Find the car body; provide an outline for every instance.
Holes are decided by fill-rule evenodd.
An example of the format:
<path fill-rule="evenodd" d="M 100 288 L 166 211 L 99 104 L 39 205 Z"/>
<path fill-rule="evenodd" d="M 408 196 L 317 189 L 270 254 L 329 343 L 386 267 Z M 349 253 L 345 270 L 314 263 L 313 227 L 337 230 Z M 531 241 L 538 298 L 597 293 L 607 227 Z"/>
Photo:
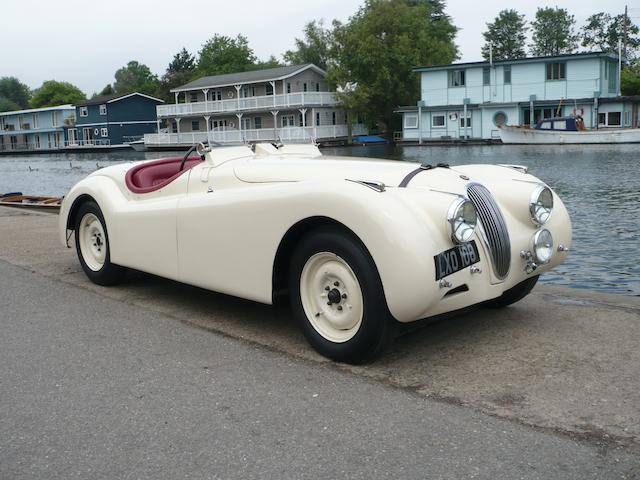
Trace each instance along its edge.
<path fill-rule="evenodd" d="M 322 265 L 335 266 L 336 280 L 322 288 L 335 297 L 333 283 L 339 283 L 341 275 L 353 279 L 352 288 L 363 293 L 367 302 L 375 295 L 383 298 L 378 306 L 344 304 L 345 309 L 356 309 L 360 324 L 373 309 L 385 309 L 391 322 L 408 323 L 500 298 L 522 285 L 563 261 L 571 243 L 571 222 L 562 201 L 540 180 L 521 167 L 489 165 L 423 166 L 406 162 L 323 156 L 314 145 L 261 145 L 200 149 L 201 157 L 190 158 L 178 173 L 180 159 L 119 164 L 98 170 L 76 184 L 64 198 L 60 214 L 60 237 L 67 246 L 71 232 L 81 226 L 78 211 L 89 200 L 99 207 L 82 228 L 86 238 L 84 245 L 75 238 L 80 260 L 91 279 L 100 270 L 87 265 L 93 247 L 99 267 L 104 263 L 104 251 L 98 248 L 108 242 L 108 264 L 132 268 L 218 292 L 268 304 L 298 287 L 303 298 L 308 285 L 296 284 L 308 265 L 303 258 L 300 272 L 291 279 L 291 265 L 301 241 L 327 229 L 334 232 L 323 240 L 337 248 L 309 247 L 328 251 L 339 250 L 350 258 L 360 257 L 360 274 L 348 261 L 339 266 L 326 257 L 313 272 L 317 281 L 331 269 Z M 473 203 L 478 217 L 473 230 L 461 242 L 453 236 L 454 210 L 463 204 L 471 228 Z M 552 206 L 543 224 L 533 218 L 536 198 L 543 189 L 546 202 L 552 195 Z M 543 229 L 552 236 L 551 244 L 544 232 L 550 257 L 538 262 L 533 242 Z M 350 361 L 368 358 L 366 346 L 348 355 L 329 352 L 314 344 L 321 352 L 336 359 Z M 338 350 L 352 338 L 334 337 L 315 328 L 325 342 Z M 327 302 L 335 315 L 342 314 L 341 304 Z M 348 239 L 350 251 L 341 250 L 340 235 Z M 370 286 L 363 286 L 363 272 L 372 273 Z M 315 316 L 330 315 L 319 306 Z M 339 320 L 331 324 L 340 331 Z M 310 300 L 314 307 L 322 300 Z M 101 224 L 104 238 L 99 241 Z"/>

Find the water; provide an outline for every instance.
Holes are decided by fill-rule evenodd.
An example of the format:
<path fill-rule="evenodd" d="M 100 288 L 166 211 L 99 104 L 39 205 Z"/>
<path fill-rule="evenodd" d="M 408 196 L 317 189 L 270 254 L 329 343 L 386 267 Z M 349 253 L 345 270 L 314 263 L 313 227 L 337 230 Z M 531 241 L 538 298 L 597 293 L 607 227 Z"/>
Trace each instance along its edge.
<path fill-rule="evenodd" d="M 542 282 L 640 297 L 640 176 L 637 171 L 640 167 L 640 145 L 564 146 L 519 146 L 495 145 L 463 147 L 398 147 L 382 146 L 335 148 L 322 150 L 324 154 L 379 157 L 414 162 L 461 164 L 478 163 L 506 163 L 527 165 L 532 173 L 545 181 L 561 196 L 571 216 L 574 230 L 573 247 L 565 263 L 543 276 Z M 0 156 L 0 192 L 19 191 L 32 194 L 61 196 L 65 194 L 73 184 L 101 166 L 106 166 L 125 161 L 160 158 L 172 155 L 166 152 L 148 152 L 119 151 L 108 153 L 61 154 Z"/>

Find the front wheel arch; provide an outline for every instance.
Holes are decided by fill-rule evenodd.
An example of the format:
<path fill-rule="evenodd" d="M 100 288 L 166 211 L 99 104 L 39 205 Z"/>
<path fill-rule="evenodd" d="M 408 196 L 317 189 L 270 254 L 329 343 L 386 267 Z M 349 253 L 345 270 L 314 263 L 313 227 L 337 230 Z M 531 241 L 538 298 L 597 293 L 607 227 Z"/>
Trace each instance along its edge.
<path fill-rule="evenodd" d="M 85 203 L 91 201 L 98 203 L 91 195 L 87 194 L 82 194 L 77 197 L 73 202 L 69 210 L 66 222 L 66 226 L 67 230 L 75 230 L 76 221 L 78 212 L 81 206 Z"/>

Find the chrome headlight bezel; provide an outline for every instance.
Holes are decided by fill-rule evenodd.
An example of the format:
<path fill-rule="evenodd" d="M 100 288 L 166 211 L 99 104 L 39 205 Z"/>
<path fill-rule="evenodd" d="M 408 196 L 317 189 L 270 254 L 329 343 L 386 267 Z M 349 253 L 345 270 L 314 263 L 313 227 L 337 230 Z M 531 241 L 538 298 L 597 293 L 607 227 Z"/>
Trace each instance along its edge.
<path fill-rule="evenodd" d="M 450 235 L 453 242 L 457 244 L 468 242 L 472 240 L 478 224 L 478 217 L 475 207 L 472 202 L 468 199 L 461 197 L 455 200 L 448 209 L 447 220 L 450 230 Z"/>
<path fill-rule="evenodd" d="M 532 246 L 531 251 L 533 252 L 533 256 L 536 263 L 541 265 L 549 263 L 553 257 L 554 243 L 552 233 L 547 229 L 539 229 L 534 235 L 532 241 Z"/>
<path fill-rule="evenodd" d="M 554 202 L 553 193 L 550 188 L 544 185 L 539 185 L 531 194 L 529 205 L 529 212 L 532 223 L 538 227 L 547 223 L 552 214 L 554 206 Z"/>

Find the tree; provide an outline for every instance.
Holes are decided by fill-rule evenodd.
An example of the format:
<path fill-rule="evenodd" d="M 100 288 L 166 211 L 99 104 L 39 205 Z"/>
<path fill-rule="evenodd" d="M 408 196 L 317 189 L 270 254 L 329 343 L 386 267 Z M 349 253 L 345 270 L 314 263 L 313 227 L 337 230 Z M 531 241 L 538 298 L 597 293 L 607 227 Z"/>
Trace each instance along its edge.
<path fill-rule="evenodd" d="M 607 13 L 602 12 L 589 16 L 586 22 L 582 29 L 583 38 L 581 45 L 589 50 L 618 52 L 618 41 L 621 39 L 628 59 L 632 60 L 637 57 L 637 52 L 640 47 L 639 27 L 633 23 L 629 17 L 623 14 L 613 17 Z"/>
<path fill-rule="evenodd" d="M 10 100 L 5 97 L 0 97 L 0 112 L 4 112 L 11 111 L 20 110 L 22 107 L 16 103 Z"/>
<path fill-rule="evenodd" d="M 510 9 L 506 9 L 501 11 L 492 23 L 487 23 L 487 31 L 483 32 L 485 43 L 482 48 L 482 55 L 488 61 L 490 57 L 490 49 L 494 60 L 500 60 L 521 58 L 526 56 L 525 48 L 527 27 L 524 15 L 520 15 L 516 10 Z"/>
<path fill-rule="evenodd" d="M 36 108 L 76 103 L 85 99 L 85 94 L 77 87 L 68 82 L 60 82 L 53 80 L 44 81 L 43 85 L 34 91 L 30 104 L 32 108 Z"/>
<path fill-rule="evenodd" d="M 172 95 L 170 90 L 189 82 L 193 78 L 196 67 L 195 57 L 186 50 L 186 48 L 182 48 L 179 52 L 174 55 L 173 59 L 169 64 L 164 75 L 160 79 L 156 93 L 157 97 L 163 99 L 168 102 L 172 100 Z"/>
<path fill-rule="evenodd" d="M 22 83 L 16 77 L 2 77 L 0 80 L 0 98 L 5 100 L 3 102 L 3 107 L 7 109 L 15 110 L 28 108 L 31 95 L 31 92 L 28 86 Z"/>
<path fill-rule="evenodd" d="M 107 84 L 101 91 L 99 94 L 101 96 L 107 95 L 111 95 L 115 93 L 112 85 L 111 84 Z"/>
<path fill-rule="evenodd" d="M 537 8 L 535 19 L 531 24 L 532 28 L 532 43 L 530 46 L 530 53 L 535 56 L 544 56 L 565 54 L 574 52 L 577 48 L 578 37 L 575 33 L 574 29 L 575 19 L 573 15 L 570 15 L 566 9 L 547 7 L 547 8 Z"/>
<path fill-rule="evenodd" d="M 263 61 L 259 60 L 255 65 L 256 70 L 257 69 L 261 69 L 274 68 L 283 66 L 283 64 L 273 55 L 271 55 L 267 60 Z"/>
<path fill-rule="evenodd" d="M 138 92 L 151 95 L 155 94 L 158 87 L 158 80 L 156 75 L 152 74 L 149 67 L 136 61 L 130 61 L 127 65 L 117 70 L 115 74 L 115 81 L 113 85 L 113 89 L 116 94 L 124 94 L 134 92 Z"/>
<path fill-rule="evenodd" d="M 636 64 L 635 66 L 624 68 L 621 75 L 621 91 L 622 95 L 640 95 L 640 64 Z"/>
<path fill-rule="evenodd" d="M 240 72 L 250 70 L 255 64 L 257 59 L 252 49 L 249 47 L 247 38 L 241 35 L 234 38 L 216 34 L 204 44 L 198 54 L 197 66 L 196 68 L 198 75 L 203 76 Z"/>
<path fill-rule="evenodd" d="M 304 35 L 304 39 L 295 38 L 295 50 L 288 50 L 283 56 L 286 62 L 293 65 L 311 63 L 325 70 L 326 70 L 330 61 L 332 44 L 333 44 L 333 34 L 332 30 L 324 27 L 324 20 L 315 21 L 315 20 L 306 24 L 303 31 Z"/>
<path fill-rule="evenodd" d="M 419 75 L 413 72 L 414 67 L 450 63 L 458 57 L 458 51 L 453 41 L 457 30 L 445 13 L 442 2 L 411 0 L 367 0 L 358 12 L 344 25 L 334 22 L 335 59 L 329 65 L 328 80 L 342 91 L 337 95 L 350 114 L 362 115 L 371 122 L 382 122 L 388 129 L 397 119 L 393 112 L 398 105 L 413 105 L 419 97 Z"/>

